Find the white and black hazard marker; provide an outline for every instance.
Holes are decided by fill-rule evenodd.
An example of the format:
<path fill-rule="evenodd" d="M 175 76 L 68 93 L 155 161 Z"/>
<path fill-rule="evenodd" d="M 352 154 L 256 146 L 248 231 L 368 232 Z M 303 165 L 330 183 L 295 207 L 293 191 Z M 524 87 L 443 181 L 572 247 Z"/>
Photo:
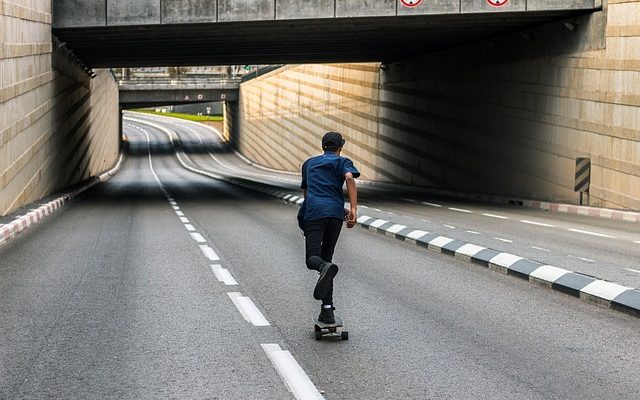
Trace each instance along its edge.
<path fill-rule="evenodd" d="M 508 0 L 486 0 L 489 5 L 493 7 L 501 7 L 505 5 L 510 1 Z"/>
<path fill-rule="evenodd" d="M 416 7 L 422 3 L 422 0 L 400 0 L 400 2 L 403 6 L 408 8 L 412 8 Z"/>

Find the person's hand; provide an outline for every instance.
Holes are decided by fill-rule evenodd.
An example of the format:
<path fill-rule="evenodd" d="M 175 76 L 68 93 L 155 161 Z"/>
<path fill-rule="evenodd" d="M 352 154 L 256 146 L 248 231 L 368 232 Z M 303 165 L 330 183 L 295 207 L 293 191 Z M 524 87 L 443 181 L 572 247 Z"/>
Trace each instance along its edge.
<path fill-rule="evenodd" d="M 352 228 L 355 226 L 357 219 L 357 211 L 355 207 L 352 207 L 348 213 L 347 216 L 347 228 Z"/>

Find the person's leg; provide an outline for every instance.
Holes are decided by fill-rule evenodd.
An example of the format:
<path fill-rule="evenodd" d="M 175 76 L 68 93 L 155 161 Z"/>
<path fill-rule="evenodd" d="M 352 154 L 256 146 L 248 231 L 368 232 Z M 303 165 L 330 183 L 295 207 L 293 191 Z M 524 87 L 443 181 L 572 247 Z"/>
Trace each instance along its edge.
<path fill-rule="evenodd" d="M 321 256 L 322 252 L 322 240 L 324 235 L 325 225 L 321 219 L 316 221 L 309 221 L 305 223 L 304 236 L 305 234 L 305 260 L 307 268 L 313 270 L 320 272 L 325 263 Z"/>
<path fill-rule="evenodd" d="M 342 227 L 343 221 L 338 219 L 327 219 L 325 223 L 325 227 L 322 240 L 321 251 L 321 258 L 325 261 L 331 263 L 334 252 Z M 328 285 L 327 294 L 322 299 L 323 306 L 333 306 L 333 280 L 332 278 Z"/>

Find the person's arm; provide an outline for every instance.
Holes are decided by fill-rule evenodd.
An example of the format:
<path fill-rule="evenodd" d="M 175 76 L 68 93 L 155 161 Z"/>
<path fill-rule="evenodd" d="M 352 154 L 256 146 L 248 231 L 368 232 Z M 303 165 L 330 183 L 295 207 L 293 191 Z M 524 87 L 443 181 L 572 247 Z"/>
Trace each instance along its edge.
<path fill-rule="evenodd" d="M 351 228 L 356 225 L 357 215 L 357 189 L 355 179 L 352 173 L 349 172 L 345 174 L 345 179 L 348 195 L 350 205 L 350 209 L 347 218 L 347 228 Z"/>

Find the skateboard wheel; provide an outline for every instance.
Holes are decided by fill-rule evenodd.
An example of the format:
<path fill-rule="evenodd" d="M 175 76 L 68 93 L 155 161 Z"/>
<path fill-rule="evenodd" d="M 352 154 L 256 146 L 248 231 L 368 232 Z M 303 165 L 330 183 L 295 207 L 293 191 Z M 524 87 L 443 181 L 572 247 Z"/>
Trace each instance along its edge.
<path fill-rule="evenodd" d="M 322 333 L 320 331 L 316 331 L 315 334 L 315 340 L 321 340 L 322 338 Z"/>
<path fill-rule="evenodd" d="M 348 340 L 348 331 L 343 331 L 342 330 L 341 335 L 342 340 Z"/>

